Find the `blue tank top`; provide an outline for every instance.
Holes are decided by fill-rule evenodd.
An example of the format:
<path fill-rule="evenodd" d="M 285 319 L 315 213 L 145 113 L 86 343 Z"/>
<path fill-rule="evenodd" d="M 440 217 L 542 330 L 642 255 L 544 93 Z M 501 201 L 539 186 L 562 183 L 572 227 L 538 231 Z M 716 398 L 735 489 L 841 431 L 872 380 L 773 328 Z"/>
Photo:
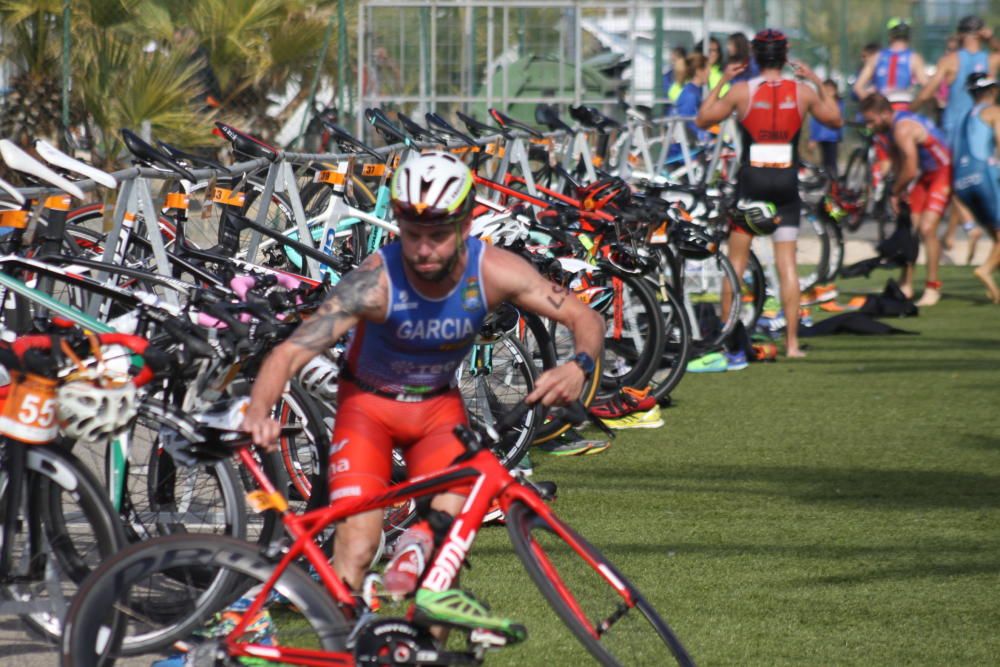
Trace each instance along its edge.
<path fill-rule="evenodd" d="M 962 182 L 974 180 L 967 178 L 978 174 L 982 176 L 985 171 L 998 169 L 996 157 L 996 138 L 993 128 L 980 118 L 980 113 L 989 105 L 984 103 L 973 107 L 960 126 L 953 149 L 955 164 L 954 180 L 958 189 Z"/>
<path fill-rule="evenodd" d="M 892 122 L 893 132 L 897 123 L 904 120 L 911 120 L 920 123 L 926 131 L 927 137 L 918 147 L 918 157 L 919 167 L 922 173 L 929 173 L 947 165 L 951 164 L 951 154 L 941 130 L 935 126 L 933 122 L 921 115 L 907 111 L 896 111 Z"/>
<path fill-rule="evenodd" d="M 956 77 L 950 85 L 947 104 L 942 113 L 941 121 L 942 127 L 949 139 L 953 140 L 958 127 L 973 105 L 972 97 L 965 89 L 966 80 L 970 73 L 987 71 L 989 57 L 986 50 L 981 50 L 973 53 L 961 48 L 958 52 L 959 66 Z"/>
<path fill-rule="evenodd" d="M 488 311 L 482 280 L 481 266 L 484 243 L 475 237 L 466 240 L 468 254 L 466 268 L 454 289 L 447 295 L 439 299 L 426 298 L 411 286 L 405 275 L 399 241 L 385 246 L 380 251 L 389 280 L 388 316 L 384 323 L 363 321 L 352 331 L 346 357 L 349 371 L 361 381 L 383 392 L 418 394 L 430 392 L 446 387 L 453 382 L 456 371 L 468 352 Z"/>
<path fill-rule="evenodd" d="M 893 101 L 892 92 L 905 91 L 913 85 L 911 67 L 912 49 L 897 51 L 887 48 L 879 52 L 872 81 L 877 91 Z"/>

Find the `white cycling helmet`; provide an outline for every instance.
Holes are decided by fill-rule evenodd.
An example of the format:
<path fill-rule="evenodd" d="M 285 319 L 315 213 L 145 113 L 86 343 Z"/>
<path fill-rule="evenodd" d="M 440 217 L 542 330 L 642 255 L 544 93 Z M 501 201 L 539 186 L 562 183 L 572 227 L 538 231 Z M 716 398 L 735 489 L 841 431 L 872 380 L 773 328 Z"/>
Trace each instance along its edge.
<path fill-rule="evenodd" d="M 117 387 L 105 388 L 98 387 L 87 381 L 71 381 L 57 388 L 57 415 L 61 430 L 67 437 L 84 442 L 97 442 L 110 438 L 126 427 L 136 414 L 136 387 L 129 381 Z"/>
<path fill-rule="evenodd" d="M 474 184 L 472 174 L 468 167 L 452 154 L 438 151 L 431 151 L 410 158 L 395 171 L 390 186 L 391 203 L 397 218 L 413 223 L 432 225 L 464 222 L 474 206 Z"/>
<path fill-rule="evenodd" d="M 337 398 L 339 366 L 324 355 L 318 355 L 305 364 L 299 373 L 299 380 L 303 388 L 312 395 L 324 400 L 333 401 Z"/>

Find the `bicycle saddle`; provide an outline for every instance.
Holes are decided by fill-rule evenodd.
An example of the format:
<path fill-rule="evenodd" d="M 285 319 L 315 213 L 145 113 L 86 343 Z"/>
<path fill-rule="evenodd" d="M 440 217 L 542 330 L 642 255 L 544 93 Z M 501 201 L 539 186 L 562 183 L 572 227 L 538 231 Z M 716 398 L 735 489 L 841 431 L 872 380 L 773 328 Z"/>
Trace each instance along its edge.
<path fill-rule="evenodd" d="M 121 135 L 127 148 L 134 158 L 133 162 L 145 166 L 173 172 L 179 175 L 184 179 L 194 183 L 198 180 L 188 169 L 163 153 L 154 148 L 133 132 L 125 128 L 121 129 Z"/>
<path fill-rule="evenodd" d="M 381 109 L 375 108 L 369 108 L 365 110 L 365 118 L 375 129 L 387 144 L 398 143 L 402 142 L 408 144 L 413 143 L 414 139 L 410 136 L 402 129 L 390 122 Z"/>
<path fill-rule="evenodd" d="M 217 129 L 213 133 L 228 140 L 233 144 L 234 150 L 238 153 L 253 159 L 264 158 L 271 162 L 277 161 L 280 156 L 280 150 L 261 141 L 227 124 L 217 121 L 215 123 Z"/>
<path fill-rule="evenodd" d="M 37 182 L 46 183 L 66 192 L 79 199 L 83 199 L 85 196 L 82 190 L 77 185 L 66 179 L 28 154 L 9 140 L 3 138 L 0 142 L 0 155 L 5 163 L 12 169 L 23 173 L 31 177 Z"/>
<path fill-rule="evenodd" d="M 372 148 L 360 140 L 356 138 L 346 130 L 338 125 L 324 118 L 322 121 L 324 126 L 331 134 L 333 138 L 342 149 L 354 152 L 360 152 L 365 153 L 381 161 L 385 157 L 380 155 Z"/>
<path fill-rule="evenodd" d="M 215 161 L 209 158 L 188 152 L 162 141 L 157 141 L 157 147 L 161 152 L 179 163 L 183 162 L 195 167 L 200 167 L 225 171 L 226 167 Z"/>
<path fill-rule="evenodd" d="M 489 112 L 496 122 L 503 126 L 519 129 L 527 133 L 535 138 L 542 138 L 543 136 L 541 132 L 525 123 L 518 121 L 503 113 L 495 108 L 490 108 Z"/>
<path fill-rule="evenodd" d="M 618 122 L 606 116 L 594 107 L 585 105 L 569 106 L 570 116 L 579 122 L 583 126 L 602 131 L 607 128 L 612 128 L 620 126 Z"/>
<path fill-rule="evenodd" d="M 509 131 L 504 127 L 491 126 L 481 122 L 472 117 L 465 114 L 459 111 L 455 114 L 465 125 L 471 134 L 476 137 L 480 137 L 484 135 L 497 134 L 502 134 L 505 138 L 510 138 Z"/>
<path fill-rule="evenodd" d="M 446 121 L 438 114 L 434 112 L 429 112 L 425 114 L 425 120 L 429 126 L 433 125 L 437 130 L 447 136 L 458 140 L 471 146 L 477 145 L 476 139 L 462 132 Z"/>
<path fill-rule="evenodd" d="M 418 140 L 427 140 L 439 143 L 446 144 L 448 138 L 440 135 L 427 128 L 421 126 L 402 112 L 397 112 L 397 118 L 407 132 Z"/>
<path fill-rule="evenodd" d="M 555 131 L 563 130 L 571 133 L 573 129 L 562 120 L 554 106 L 545 103 L 541 103 L 536 106 L 535 113 L 535 119 L 537 123 L 547 126 L 550 130 Z"/>
<path fill-rule="evenodd" d="M 40 139 L 35 141 L 35 148 L 40 157 L 48 163 L 65 171 L 77 174 L 90 179 L 102 186 L 113 189 L 117 187 L 117 181 L 108 173 L 73 158 L 59 150 L 44 140 Z"/>

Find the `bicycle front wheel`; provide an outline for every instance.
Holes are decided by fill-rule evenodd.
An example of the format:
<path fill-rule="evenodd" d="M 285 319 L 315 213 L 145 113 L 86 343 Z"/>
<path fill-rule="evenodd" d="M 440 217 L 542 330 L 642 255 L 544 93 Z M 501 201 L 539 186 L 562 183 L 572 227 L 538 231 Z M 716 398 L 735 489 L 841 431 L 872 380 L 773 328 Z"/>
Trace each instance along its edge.
<path fill-rule="evenodd" d="M 695 664 L 672 630 L 632 583 L 625 577 L 596 549 L 555 517 L 542 517 L 520 502 L 514 502 L 507 513 L 507 527 L 515 551 L 533 581 L 554 611 L 592 656 L 605 666 L 634 665 Z"/>

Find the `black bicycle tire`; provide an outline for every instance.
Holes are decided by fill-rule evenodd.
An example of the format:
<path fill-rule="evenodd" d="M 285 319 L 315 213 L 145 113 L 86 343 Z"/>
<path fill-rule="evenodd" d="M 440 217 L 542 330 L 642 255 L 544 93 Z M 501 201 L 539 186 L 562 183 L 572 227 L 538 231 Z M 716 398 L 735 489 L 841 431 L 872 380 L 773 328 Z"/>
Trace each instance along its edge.
<path fill-rule="evenodd" d="M 820 253 L 815 265 L 815 271 L 807 278 L 802 275 L 801 263 L 797 262 L 799 274 L 800 291 L 806 292 L 822 282 L 827 269 L 830 253 L 830 242 L 824 221 L 809 214 L 803 222 L 812 225 L 820 246 Z M 801 236 L 797 243 L 797 247 L 801 248 Z"/>
<path fill-rule="evenodd" d="M 871 167 L 868 162 L 868 149 L 865 145 L 854 149 L 849 156 L 841 182 L 844 187 L 860 194 L 859 199 L 855 202 L 858 207 L 858 213 L 849 217 L 844 221 L 849 231 L 856 231 L 864 221 L 869 199 L 872 195 L 871 188 Z M 859 166 L 861 170 L 860 179 L 860 191 L 852 188 L 852 177 Z"/>
<path fill-rule="evenodd" d="M 603 572 L 608 573 L 619 582 L 621 588 L 616 591 L 620 596 L 623 588 L 635 601 L 635 606 L 646 619 L 673 655 L 679 665 L 694 665 L 693 660 L 670 627 L 630 581 L 592 545 L 561 521 L 541 517 L 521 502 L 514 501 L 506 514 L 506 526 L 515 552 L 531 579 L 558 617 L 595 659 L 605 666 L 616 667 L 622 664 L 592 635 L 591 629 L 583 627 L 570 605 L 545 570 L 555 570 L 552 566 L 545 568 L 539 563 L 543 550 L 534 547 L 530 532 L 533 523 L 541 523 L 544 528 L 565 542 L 564 538 L 549 526 L 558 524 L 558 528 L 579 545 L 598 566 L 588 565 L 597 573 Z"/>
<path fill-rule="evenodd" d="M 539 348 L 539 354 L 542 371 L 554 368 L 560 363 L 555 343 L 549 330 L 542 318 L 533 313 L 523 313 L 525 324 L 525 334 L 529 333 L 534 337 Z M 541 420 L 536 427 L 533 445 L 541 444 L 557 438 L 574 426 L 557 416 L 546 415 L 546 419 Z M 595 370 L 585 381 L 580 400 L 584 407 L 589 407 L 597 395 L 600 385 L 601 369 L 603 365 L 603 359 L 595 359 Z"/>
<path fill-rule="evenodd" d="M 672 392 L 683 378 L 693 351 L 691 325 L 690 318 L 684 306 L 681 298 L 674 289 L 664 283 L 655 288 L 658 292 L 661 313 L 664 318 L 664 344 L 659 366 L 649 381 L 650 391 L 659 404 L 666 402 Z M 675 335 L 678 340 L 671 340 Z M 666 375 L 659 375 L 665 371 Z"/>
<path fill-rule="evenodd" d="M 102 633 L 112 637 L 105 644 L 118 654 L 123 632 L 120 615 L 108 623 L 106 617 L 108 610 L 115 608 L 115 601 L 142 578 L 165 568 L 208 567 L 221 562 L 232 568 L 233 573 L 220 579 L 217 588 L 224 593 L 203 599 L 181 624 L 162 632 L 163 636 L 140 647 L 134 644 L 127 656 L 156 651 L 186 636 L 219 606 L 226 591 L 232 594 L 228 580 L 265 581 L 275 567 L 251 543 L 224 536 L 206 536 L 172 535 L 133 545 L 120 552 L 97 569 L 81 589 L 69 611 L 69 631 L 61 643 L 60 664 L 66 667 L 101 667 L 113 663 L 114 657 L 97 655 L 95 648 Z M 291 565 L 280 577 L 278 588 L 298 610 L 312 628 L 316 629 L 323 650 L 343 651 L 348 628 L 343 613 L 327 592 L 302 569 Z"/>
<path fill-rule="evenodd" d="M 543 406 L 537 405 L 530 410 L 526 412 L 522 422 L 526 427 L 521 433 L 519 438 L 509 447 L 502 451 L 495 451 L 500 462 L 510 470 L 523 456 L 535 439 L 534 434 L 542 417 Z M 513 359 L 512 364 L 514 368 L 520 369 L 520 373 L 525 384 L 525 396 L 508 406 L 511 410 L 526 397 L 533 389 L 538 374 L 529 353 L 521 342 L 510 335 L 495 342 L 486 344 L 494 349 L 498 346 L 502 346 L 511 352 Z M 473 408 L 471 399 L 463 392 L 467 411 L 471 413 Z M 499 420 L 503 415 L 493 415 Z"/>
<path fill-rule="evenodd" d="M 73 505 L 81 510 L 90 529 L 87 535 L 93 537 L 102 561 L 116 553 L 126 542 L 122 527 L 100 483 L 72 453 L 54 447 L 32 448 L 26 459 L 25 489 L 34 499 L 29 506 L 38 507 L 42 529 L 53 553 L 64 568 L 69 565 L 71 582 L 82 583 L 91 570 L 83 564 L 78 550 L 72 541 L 59 498 L 63 492 L 71 494 Z M 22 619 L 33 629 L 54 640 L 61 636 L 63 619 L 58 619 L 59 627 L 55 628 L 49 623 L 38 619 L 45 614 L 23 614 Z"/>
<path fill-rule="evenodd" d="M 752 276 L 752 297 L 750 314 L 741 316 L 745 328 L 749 331 L 753 331 L 762 312 L 767 296 L 767 278 L 760 260 L 751 249 L 748 257 L 747 270 Z M 745 284 L 741 276 L 741 282 Z"/>
<path fill-rule="evenodd" d="M 822 282 L 826 283 L 835 280 L 839 275 L 844 263 L 845 254 L 844 235 L 841 226 L 836 222 L 829 219 L 824 220 L 830 242 L 830 256 L 827 263 L 825 276 L 824 274 Z"/>
<path fill-rule="evenodd" d="M 655 295 L 642 277 L 630 275 L 612 276 L 622 281 L 623 289 L 627 287 L 637 296 L 649 328 L 645 337 L 647 343 L 626 373 L 619 375 L 608 374 L 612 365 L 608 359 L 609 347 L 607 334 L 605 338 L 605 357 L 600 379 L 600 393 L 614 393 L 625 387 L 645 388 L 654 372 L 661 357 L 664 344 L 663 322 L 660 313 L 660 308 Z M 614 304 L 612 303 L 605 308 L 613 314 Z M 609 313 L 605 312 L 603 316 L 607 317 Z"/>
<path fill-rule="evenodd" d="M 180 524 L 155 521 L 151 524 L 137 519 L 144 511 L 156 517 L 157 511 L 148 504 L 135 504 L 143 497 L 147 497 L 156 492 L 156 488 L 148 473 L 144 484 L 133 474 L 130 466 L 125 476 L 120 516 L 125 529 L 126 538 L 131 542 L 148 539 L 151 534 L 162 535 L 178 530 L 188 530 Z M 240 538 L 246 537 L 247 523 L 246 504 L 235 468 L 230 460 L 217 461 L 209 466 L 198 466 L 218 484 L 224 524 L 219 525 L 227 534 Z M 169 411 L 159 411 L 152 409 L 155 401 L 145 401 L 139 404 L 138 413 L 151 422 L 160 425 L 169 425 L 170 419 Z M 168 457 L 171 465 L 176 465 L 169 453 L 160 451 L 156 441 L 149 446 L 147 471 L 151 469 L 152 462 L 156 461 L 156 470 L 160 470 L 158 457 Z M 103 458 L 102 470 L 107 480 L 112 443 L 108 442 L 104 452 L 94 454 Z M 132 454 L 136 454 L 136 442 L 131 442 L 130 449 Z M 132 431 L 139 425 L 139 417 L 133 422 Z M 138 525 L 143 526 L 143 533 L 139 532 Z"/>

